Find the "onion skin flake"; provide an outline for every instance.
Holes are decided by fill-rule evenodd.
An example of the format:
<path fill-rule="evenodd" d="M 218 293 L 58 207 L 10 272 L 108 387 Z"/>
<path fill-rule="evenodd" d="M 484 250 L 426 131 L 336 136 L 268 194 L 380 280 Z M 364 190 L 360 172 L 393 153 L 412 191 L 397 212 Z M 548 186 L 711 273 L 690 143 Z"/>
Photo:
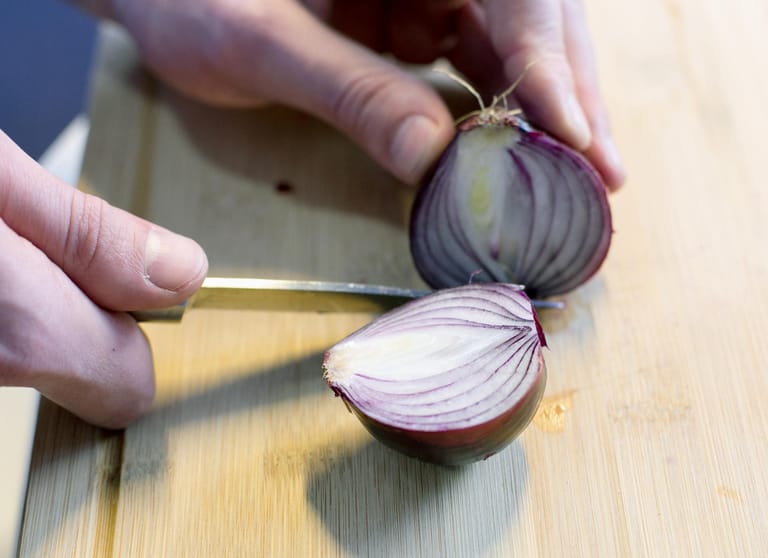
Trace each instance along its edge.
<path fill-rule="evenodd" d="M 515 439 L 531 421 L 542 398 L 546 382 L 546 372 L 542 352 L 546 343 L 530 300 L 519 286 L 511 284 L 483 283 L 442 290 L 408 303 L 383 315 L 338 343 L 326 352 L 323 367 L 325 381 L 376 439 L 399 452 L 432 463 L 454 466 L 485 459 L 500 451 Z"/>
<path fill-rule="evenodd" d="M 520 116 L 497 107 L 484 110 L 461 123 L 453 140 L 442 155 L 429 179 L 419 191 L 411 214 L 410 245 L 414 262 L 424 281 L 436 290 L 465 284 L 470 280 L 521 284 L 532 297 L 546 297 L 569 292 L 584 283 L 598 271 L 607 255 L 612 234 L 612 219 L 605 186 L 599 174 L 584 156 L 542 132 L 535 130 Z"/>

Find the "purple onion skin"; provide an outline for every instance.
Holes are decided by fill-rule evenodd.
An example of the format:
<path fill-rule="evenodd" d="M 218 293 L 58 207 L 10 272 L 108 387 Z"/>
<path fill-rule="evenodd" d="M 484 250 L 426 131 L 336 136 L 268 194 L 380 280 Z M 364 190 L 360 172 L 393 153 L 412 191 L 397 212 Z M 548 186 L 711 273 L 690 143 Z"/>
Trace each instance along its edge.
<path fill-rule="evenodd" d="M 599 270 L 608 253 L 612 234 L 612 219 L 605 185 L 598 172 L 584 156 L 543 132 L 533 129 L 523 118 L 495 109 L 470 118 L 458 125 L 456 135 L 444 152 L 417 196 L 412 210 L 410 226 L 410 246 L 415 265 L 425 282 L 435 289 L 457 286 L 473 280 L 522 284 L 531 297 L 546 297 L 566 293 L 583 284 Z M 500 128 L 513 129 L 517 134 L 516 141 L 507 150 L 509 168 L 518 170 L 506 176 L 507 183 L 493 186 L 503 196 L 517 196 L 525 202 L 518 205 L 507 202 L 502 218 L 497 219 L 502 241 L 498 247 L 483 231 L 473 230 L 466 200 L 458 201 L 450 196 L 468 195 L 470 185 L 452 183 L 451 169 L 457 164 L 459 144 L 465 134 Z M 544 170 L 535 175 L 526 173 L 526 162 Z M 574 219 L 563 225 L 570 217 L 568 208 L 587 224 Z M 489 149 L 499 149 L 489 143 Z"/>
<path fill-rule="evenodd" d="M 513 407 L 503 414 L 487 422 L 470 428 L 446 431 L 419 431 L 407 430 L 382 423 L 362 413 L 341 393 L 337 392 L 371 435 L 385 445 L 401 453 L 428 463 L 452 467 L 466 465 L 489 458 L 503 449 L 519 436 L 532 420 L 538 408 L 546 387 L 546 368 L 543 360 L 540 356 L 540 365 L 533 388 Z"/>

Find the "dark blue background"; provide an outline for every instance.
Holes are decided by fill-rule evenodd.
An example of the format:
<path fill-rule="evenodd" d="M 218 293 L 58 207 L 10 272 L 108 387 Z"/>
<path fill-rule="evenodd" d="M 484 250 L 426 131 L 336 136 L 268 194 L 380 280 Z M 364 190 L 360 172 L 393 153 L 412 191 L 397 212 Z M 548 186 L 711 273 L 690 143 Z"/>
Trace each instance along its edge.
<path fill-rule="evenodd" d="M 86 109 L 89 70 L 92 61 L 96 30 L 95 20 L 62 0 L 0 0 L 0 127 L 31 156 L 37 158 L 73 117 Z"/>

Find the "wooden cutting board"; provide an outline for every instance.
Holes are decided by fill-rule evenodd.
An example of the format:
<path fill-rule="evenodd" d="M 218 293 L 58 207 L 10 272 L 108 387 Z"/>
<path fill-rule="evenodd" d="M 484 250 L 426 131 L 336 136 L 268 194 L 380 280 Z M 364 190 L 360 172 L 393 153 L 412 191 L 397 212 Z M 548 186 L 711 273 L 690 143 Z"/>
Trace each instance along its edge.
<path fill-rule="evenodd" d="M 768 4 L 761 0 L 724 3 L 713 0 L 589 0 L 588 5 L 605 94 L 630 177 L 625 190 L 611 197 L 617 234 L 601 274 L 567 298 L 567 311 L 542 316 L 550 345 L 547 395 L 533 424 L 511 447 L 487 461 L 457 470 L 440 469 L 401 456 L 377 444 L 322 383 L 321 351 L 369 320 L 369 316 L 200 311 L 177 325 L 146 325 L 156 359 L 158 394 L 155 412 L 123 432 L 99 431 L 46 402 L 40 410 L 21 545 L 22 556 L 761 556 L 768 547 L 768 275 L 768 191 L 764 167 L 768 157 Z M 160 86 L 139 68 L 131 43 L 113 28 L 105 28 L 94 74 L 92 129 L 80 187 L 200 241 L 211 258 L 211 273 L 360 281 L 420 286 L 408 254 L 406 224 L 413 191 L 396 183 L 340 135 L 306 115 L 276 107 L 253 111 L 222 111 L 201 106 Z"/>

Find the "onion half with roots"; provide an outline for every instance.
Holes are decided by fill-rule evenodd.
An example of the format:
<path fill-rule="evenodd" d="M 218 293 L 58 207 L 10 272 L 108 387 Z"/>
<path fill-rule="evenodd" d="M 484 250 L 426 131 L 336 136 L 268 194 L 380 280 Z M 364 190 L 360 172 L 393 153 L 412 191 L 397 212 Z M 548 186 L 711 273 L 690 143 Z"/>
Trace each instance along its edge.
<path fill-rule="evenodd" d="M 531 421 L 540 402 L 547 380 L 542 350 L 546 343 L 530 300 L 518 285 L 483 283 L 442 290 L 408 303 L 380 317 L 326 351 L 323 366 L 325 381 L 357 416 L 372 435 L 385 444 L 410 456 L 444 465 L 459 465 L 487 458 L 508 445 Z"/>
<path fill-rule="evenodd" d="M 532 297 L 545 297 L 565 293 L 581 285 L 599 269 L 607 254 L 612 234 L 611 216 L 605 186 L 599 174 L 582 155 L 544 133 L 533 129 L 516 111 L 505 110 L 493 104 L 460 124 L 455 137 L 440 159 L 429 181 L 419 192 L 412 211 L 410 234 L 411 251 L 416 267 L 427 284 L 436 289 L 466 284 L 469 280 L 520 283 Z"/>

